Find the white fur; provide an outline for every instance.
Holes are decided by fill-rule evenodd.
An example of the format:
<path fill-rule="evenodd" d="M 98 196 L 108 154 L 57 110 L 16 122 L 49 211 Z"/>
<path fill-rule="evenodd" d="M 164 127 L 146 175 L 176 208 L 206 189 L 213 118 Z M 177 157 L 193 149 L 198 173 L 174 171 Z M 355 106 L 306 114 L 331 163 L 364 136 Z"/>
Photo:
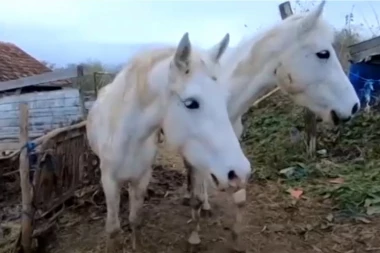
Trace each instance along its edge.
<path fill-rule="evenodd" d="M 228 44 L 229 37 L 227 36 L 208 52 L 192 49 L 188 36 L 186 33 L 181 40 L 177 48 L 166 48 L 148 51 L 137 55 L 131 61 L 115 78 L 113 82 L 102 89 L 88 116 L 87 123 L 87 134 L 90 146 L 100 159 L 101 177 L 107 204 L 107 213 L 106 230 L 109 236 L 121 228 L 118 216 L 120 197 L 120 186 L 122 182 L 129 182 L 130 210 L 129 220 L 134 234 L 138 212 L 142 205 L 145 192 L 151 176 L 151 166 L 157 151 L 157 131 L 161 125 L 165 132 L 166 140 L 199 170 L 199 174 L 208 177 L 212 173 L 218 178 L 221 187 L 228 187 L 229 183 L 227 175 L 230 170 L 234 170 L 244 184 L 250 172 L 250 163 L 244 155 L 234 132 L 227 113 L 227 91 L 215 80 L 219 75 L 218 61 Z M 200 108 L 191 110 L 185 107 L 184 101 L 193 97 L 200 103 Z"/>
<path fill-rule="evenodd" d="M 289 17 L 273 27 L 259 34 L 241 42 L 234 50 L 227 52 L 221 63 L 223 71 L 221 77 L 222 84 L 229 87 L 230 93 L 228 112 L 236 135 L 239 139 L 243 131 L 241 117 L 251 106 L 253 102 L 269 91 L 278 86 L 297 104 L 308 108 L 327 123 L 332 123 L 331 111 L 334 110 L 341 119 L 346 119 L 352 117 L 352 110 L 356 102 L 360 107 L 360 102 L 352 85 L 342 69 L 332 45 L 334 38 L 333 28 L 322 18 L 322 14 L 325 2 L 323 1 L 316 9 L 306 14 L 299 14 Z M 327 49 L 330 53 L 330 58 L 326 60 L 317 58 L 316 53 Z M 206 202 L 205 207 L 210 205 Z"/>
<path fill-rule="evenodd" d="M 345 119 L 353 116 L 351 112 L 355 104 L 360 103 L 353 87 L 341 66 L 332 45 L 334 38 L 334 32 L 332 27 L 322 19 L 322 15 L 324 4 L 324 0 L 316 9 L 306 14 L 293 15 L 267 31 L 242 43 L 222 62 L 223 74 L 221 82 L 230 87 L 231 95 L 229 106 L 230 119 L 234 122 L 245 113 L 256 99 L 278 85 L 295 103 L 308 108 L 328 123 L 332 122 L 331 113 L 333 109 L 341 119 Z M 315 54 L 327 49 L 330 53 L 330 59 L 319 59 Z"/>

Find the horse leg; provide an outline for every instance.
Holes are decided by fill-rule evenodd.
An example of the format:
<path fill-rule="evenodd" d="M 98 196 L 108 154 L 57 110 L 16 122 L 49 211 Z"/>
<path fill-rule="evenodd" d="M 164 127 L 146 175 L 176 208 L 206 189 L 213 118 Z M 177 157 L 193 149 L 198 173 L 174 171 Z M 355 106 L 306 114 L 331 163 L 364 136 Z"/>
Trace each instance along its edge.
<path fill-rule="evenodd" d="M 231 233 L 233 246 L 234 251 L 239 252 L 243 252 L 245 251 L 240 241 L 241 240 L 240 235 L 242 230 L 243 224 L 243 206 L 245 205 L 246 199 L 246 191 L 245 189 L 241 189 L 236 192 L 232 194 L 232 196 L 235 206 L 235 218 L 234 223 L 232 227 Z"/>
<path fill-rule="evenodd" d="M 205 195 L 203 189 L 204 184 L 204 180 L 199 173 L 198 173 L 194 170 L 192 174 L 192 190 L 191 195 L 190 204 L 192 211 L 192 220 L 194 223 L 191 234 L 188 240 L 189 244 L 194 245 L 198 245 L 201 241 L 199 235 L 200 227 L 201 209 L 204 204 L 205 199 Z"/>
<path fill-rule="evenodd" d="M 183 162 L 186 170 L 186 174 L 187 184 L 186 191 L 185 195 L 183 199 L 183 205 L 188 206 L 190 205 L 190 201 L 192 192 L 192 176 L 193 178 L 192 172 L 193 168 L 192 167 L 187 161 L 186 159 L 183 159 Z"/>
<path fill-rule="evenodd" d="M 103 188 L 105 195 L 107 208 L 106 231 L 107 235 L 106 244 L 106 252 L 115 252 L 116 246 L 116 238 L 118 234 L 119 234 L 121 230 L 119 218 L 120 194 L 120 186 L 118 182 L 113 178 L 112 178 L 108 172 L 102 172 L 101 179 Z"/>
<path fill-rule="evenodd" d="M 208 183 L 207 179 L 203 179 L 202 189 L 203 197 L 203 202 L 201 210 L 201 215 L 204 217 L 211 217 L 212 215 L 211 207 L 209 202 L 208 193 Z"/>
<path fill-rule="evenodd" d="M 136 232 L 137 228 L 141 221 L 138 215 L 143 205 L 146 192 L 151 177 L 152 171 L 151 168 L 147 169 L 139 180 L 131 182 L 129 186 L 129 202 L 130 206 L 129 221 L 130 227 L 132 231 L 132 249 L 135 250 L 136 248 L 136 239 L 137 237 Z"/>
<path fill-rule="evenodd" d="M 197 175 L 193 174 L 196 173 L 196 172 L 192 166 L 184 159 L 183 160 L 187 174 L 187 190 L 184 197 L 183 202 L 184 205 L 188 206 L 190 205 L 190 201 L 192 197 L 193 188 L 193 178 Z M 212 215 L 211 211 L 211 207 L 209 203 L 208 197 L 207 186 L 207 180 L 205 179 L 200 189 L 198 189 L 203 195 L 203 202 L 201 210 L 201 215 L 205 217 L 209 217 Z"/>

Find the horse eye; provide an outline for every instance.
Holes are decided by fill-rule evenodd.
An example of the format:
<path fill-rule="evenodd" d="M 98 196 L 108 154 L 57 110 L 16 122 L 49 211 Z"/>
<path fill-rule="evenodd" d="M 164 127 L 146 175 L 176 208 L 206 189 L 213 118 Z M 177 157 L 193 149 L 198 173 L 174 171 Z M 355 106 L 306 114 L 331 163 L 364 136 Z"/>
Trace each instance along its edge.
<path fill-rule="evenodd" d="M 330 56 L 330 52 L 328 50 L 325 50 L 321 51 L 317 53 L 316 54 L 317 57 L 321 59 L 328 59 Z"/>
<path fill-rule="evenodd" d="M 189 99 L 188 99 L 184 101 L 184 105 L 185 105 L 187 109 L 199 109 L 199 102 L 196 100 L 191 98 Z"/>

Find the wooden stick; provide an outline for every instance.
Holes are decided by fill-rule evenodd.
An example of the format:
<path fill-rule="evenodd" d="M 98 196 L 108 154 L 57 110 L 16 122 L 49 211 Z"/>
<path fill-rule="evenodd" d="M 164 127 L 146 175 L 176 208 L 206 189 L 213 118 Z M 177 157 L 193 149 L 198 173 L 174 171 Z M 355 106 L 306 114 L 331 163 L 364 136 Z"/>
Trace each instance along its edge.
<path fill-rule="evenodd" d="M 80 103 L 82 114 L 83 119 L 85 120 L 87 116 L 87 111 L 85 105 L 84 95 L 83 88 L 83 83 L 84 69 L 82 65 L 78 65 L 77 68 L 77 81 L 79 93 Z"/>
<path fill-rule="evenodd" d="M 261 102 L 275 93 L 279 90 L 281 89 L 278 87 L 276 87 L 276 88 L 266 94 L 257 100 L 253 103 L 253 106 L 256 106 Z"/>
<path fill-rule="evenodd" d="M 20 175 L 20 181 L 22 196 L 22 205 L 21 238 L 21 243 L 24 253 L 31 253 L 32 233 L 33 229 L 32 225 L 32 221 L 34 213 L 32 202 L 32 188 L 30 184 L 29 177 L 29 162 L 28 151 L 26 147 L 21 150 L 20 157 L 19 167 Z M 20 142 L 24 147 L 28 141 L 28 132 L 29 114 L 28 105 L 24 103 L 20 103 Z"/>

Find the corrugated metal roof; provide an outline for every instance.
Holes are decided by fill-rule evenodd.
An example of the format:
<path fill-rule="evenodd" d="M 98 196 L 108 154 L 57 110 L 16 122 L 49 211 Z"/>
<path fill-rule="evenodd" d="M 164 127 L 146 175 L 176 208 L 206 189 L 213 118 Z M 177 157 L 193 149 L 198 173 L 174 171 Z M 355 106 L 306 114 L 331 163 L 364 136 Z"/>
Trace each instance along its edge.
<path fill-rule="evenodd" d="M 379 56 L 380 54 L 380 36 L 352 45 L 348 47 L 350 51 L 351 57 L 351 61 L 355 63 L 358 62 L 365 61 L 369 61 L 375 56 Z"/>

